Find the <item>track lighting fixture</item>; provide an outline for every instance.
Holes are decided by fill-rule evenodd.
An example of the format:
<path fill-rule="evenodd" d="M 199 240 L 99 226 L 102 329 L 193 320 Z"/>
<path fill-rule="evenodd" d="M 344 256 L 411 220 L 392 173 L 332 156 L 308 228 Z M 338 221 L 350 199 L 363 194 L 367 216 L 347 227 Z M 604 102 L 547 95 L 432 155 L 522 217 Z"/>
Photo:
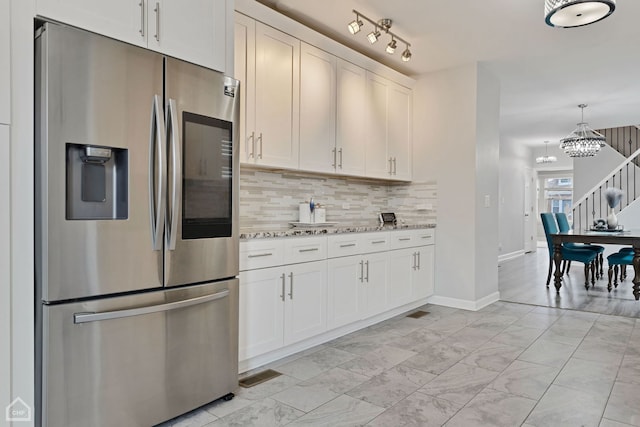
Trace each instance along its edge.
<path fill-rule="evenodd" d="M 403 52 L 401 56 L 402 61 L 404 62 L 408 62 L 411 58 L 412 54 L 410 50 L 409 49 L 408 44 L 406 48 Z"/>
<path fill-rule="evenodd" d="M 386 48 L 386 52 L 390 54 L 392 54 L 394 53 L 397 46 L 397 43 L 395 39 L 393 37 L 392 39 L 388 44 Z"/>
<path fill-rule="evenodd" d="M 363 25 L 363 19 L 374 26 L 374 30 L 367 34 L 367 38 L 370 43 L 373 44 L 377 42 L 381 36 L 381 31 L 391 36 L 391 41 L 387 44 L 385 49 L 387 53 L 392 54 L 394 53 L 397 47 L 397 40 L 405 44 L 406 48 L 402 53 L 401 58 L 404 63 L 410 60 L 412 56 L 410 49 L 411 44 L 396 34 L 390 31 L 392 24 L 392 19 L 384 18 L 377 21 L 372 20 L 354 9 L 353 13 L 357 16 L 355 20 L 349 23 L 348 28 L 351 34 L 355 34 L 359 32 Z"/>
<path fill-rule="evenodd" d="M 361 21 L 358 13 L 356 13 L 356 19 L 353 21 L 349 23 L 348 28 L 351 34 L 354 35 L 359 32 L 363 24 L 362 19 Z"/>
<path fill-rule="evenodd" d="M 367 35 L 367 37 L 370 43 L 373 44 L 378 40 L 381 35 L 380 30 L 379 32 L 376 25 L 376 29 Z"/>

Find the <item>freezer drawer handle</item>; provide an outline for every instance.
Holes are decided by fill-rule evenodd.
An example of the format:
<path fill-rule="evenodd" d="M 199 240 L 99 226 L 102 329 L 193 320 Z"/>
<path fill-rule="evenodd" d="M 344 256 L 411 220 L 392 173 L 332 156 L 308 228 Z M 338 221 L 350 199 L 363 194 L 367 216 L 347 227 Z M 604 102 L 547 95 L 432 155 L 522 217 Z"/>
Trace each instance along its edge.
<path fill-rule="evenodd" d="M 202 296 L 180 301 L 157 305 L 121 310 L 96 313 L 74 313 L 74 323 L 76 324 L 123 318 L 160 312 L 173 310 L 192 306 L 224 298 L 229 295 L 229 290 L 225 290 L 214 294 Z"/>

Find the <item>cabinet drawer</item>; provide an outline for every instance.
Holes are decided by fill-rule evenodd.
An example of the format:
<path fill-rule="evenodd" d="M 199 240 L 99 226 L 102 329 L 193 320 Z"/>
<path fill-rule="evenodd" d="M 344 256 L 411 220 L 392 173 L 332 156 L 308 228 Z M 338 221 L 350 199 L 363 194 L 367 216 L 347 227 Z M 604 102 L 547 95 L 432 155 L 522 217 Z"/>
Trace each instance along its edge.
<path fill-rule="evenodd" d="M 240 271 L 276 266 L 284 264 L 284 240 L 280 239 L 276 240 L 262 239 L 257 240 L 245 241 L 240 242 L 240 260 L 239 258 Z"/>
<path fill-rule="evenodd" d="M 327 238 L 328 246 L 328 258 L 335 258 L 353 255 L 362 253 L 364 247 L 363 242 L 362 235 L 357 233 L 349 233 L 351 234 L 330 236 Z"/>
<path fill-rule="evenodd" d="M 327 255 L 327 239 L 325 235 L 320 237 L 312 237 L 292 238 L 284 240 L 284 248 L 285 252 L 284 259 L 284 264 L 289 264 L 314 261 L 319 260 L 326 259 Z"/>
<path fill-rule="evenodd" d="M 367 233 L 360 235 L 363 242 L 363 249 L 361 253 L 369 253 L 385 251 L 389 249 L 390 237 L 390 232 L 375 232 L 373 233 Z"/>
<path fill-rule="evenodd" d="M 422 229 L 415 232 L 417 245 L 422 246 L 427 245 L 431 245 L 435 244 L 435 229 Z"/>
<path fill-rule="evenodd" d="M 406 248 L 416 246 L 420 244 L 416 234 L 414 230 L 406 230 L 402 231 L 396 231 L 390 232 L 390 249 L 392 250 Z"/>

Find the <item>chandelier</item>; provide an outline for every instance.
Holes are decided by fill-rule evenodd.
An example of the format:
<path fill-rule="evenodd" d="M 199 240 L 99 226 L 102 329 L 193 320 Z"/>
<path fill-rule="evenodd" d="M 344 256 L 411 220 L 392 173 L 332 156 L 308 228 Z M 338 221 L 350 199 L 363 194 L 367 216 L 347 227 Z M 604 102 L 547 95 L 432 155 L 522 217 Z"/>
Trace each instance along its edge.
<path fill-rule="evenodd" d="M 545 0 L 545 22 L 550 26 L 554 27 L 567 28 L 583 26 L 602 20 L 611 14 L 615 10 L 616 4 L 616 0 Z"/>
<path fill-rule="evenodd" d="M 560 148 L 570 157 L 591 157 L 596 155 L 605 144 L 606 138 L 601 134 L 588 127 L 588 124 L 584 120 L 584 110 L 587 106 L 587 104 L 581 104 L 577 106 L 582 110 L 582 118 L 581 122 L 577 124 L 578 127 L 566 137 L 560 140 Z"/>
<path fill-rule="evenodd" d="M 557 161 L 557 157 L 548 155 L 548 147 L 549 141 L 544 141 L 545 145 L 545 154 L 544 156 L 540 156 L 535 159 L 536 163 L 541 164 L 552 163 Z"/>

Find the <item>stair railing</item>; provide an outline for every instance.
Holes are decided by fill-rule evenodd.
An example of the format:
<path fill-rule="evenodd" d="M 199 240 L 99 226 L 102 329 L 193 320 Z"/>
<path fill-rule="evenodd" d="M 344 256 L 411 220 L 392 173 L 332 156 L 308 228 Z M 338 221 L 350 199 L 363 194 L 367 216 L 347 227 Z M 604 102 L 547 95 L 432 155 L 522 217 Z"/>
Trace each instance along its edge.
<path fill-rule="evenodd" d="M 607 187 L 615 187 L 623 190 L 623 197 L 620 203 L 615 209 L 618 212 L 626 207 L 640 196 L 640 172 L 638 169 L 636 158 L 640 157 L 640 148 L 633 153 L 583 196 L 572 205 L 574 230 L 585 230 L 591 228 L 595 219 L 606 218 L 608 214 L 608 205 L 604 194 Z"/>

